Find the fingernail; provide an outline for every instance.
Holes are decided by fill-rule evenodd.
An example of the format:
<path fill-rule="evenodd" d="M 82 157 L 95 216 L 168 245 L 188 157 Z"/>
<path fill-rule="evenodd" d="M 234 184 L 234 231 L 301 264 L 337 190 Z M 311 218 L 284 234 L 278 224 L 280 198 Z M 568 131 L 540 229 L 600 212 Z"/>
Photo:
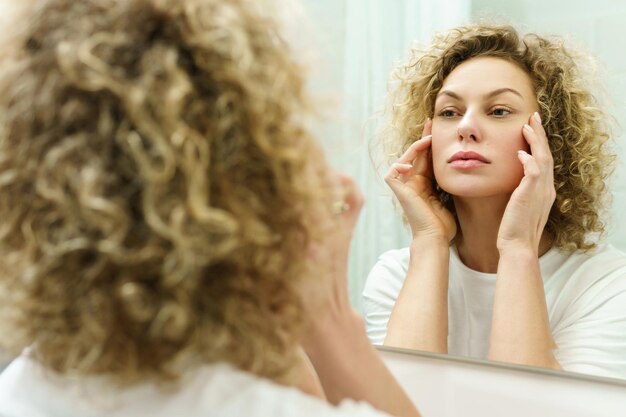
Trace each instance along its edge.
<path fill-rule="evenodd" d="M 536 121 L 541 124 L 542 122 L 540 115 L 538 112 L 535 112 L 534 115 L 533 115 Z"/>
<path fill-rule="evenodd" d="M 525 124 L 524 126 L 524 130 L 525 129 L 530 132 L 534 132 L 533 128 L 528 124 Z"/>

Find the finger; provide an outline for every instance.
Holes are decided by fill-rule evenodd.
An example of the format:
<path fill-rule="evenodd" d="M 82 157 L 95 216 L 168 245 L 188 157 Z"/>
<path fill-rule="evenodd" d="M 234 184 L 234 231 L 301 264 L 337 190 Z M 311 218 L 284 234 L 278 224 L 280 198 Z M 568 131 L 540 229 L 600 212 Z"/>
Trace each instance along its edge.
<path fill-rule="evenodd" d="M 541 123 L 541 118 L 537 112 L 529 117 L 528 124 L 524 125 L 524 136 L 530 147 L 531 154 L 536 157 L 538 162 L 545 164 L 551 167 L 553 164 L 552 153 L 548 144 L 548 139 L 545 131 Z"/>
<path fill-rule="evenodd" d="M 416 151 L 418 152 L 424 149 L 423 147 L 427 145 L 425 141 L 430 141 L 432 138 L 432 120 L 429 118 L 427 118 L 420 139 L 416 140 L 405 152 L 399 159 L 398 162 L 403 163 L 407 163 L 411 162 L 415 159 L 416 155 Z"/>
<path fill-rule="evenodd" d="M 536 130 L 528 124 L 525 124 L 523 128 L 523 135 L 530 148 L 530 152 L 533 157 L 535 157 L 537 162 L 551 171 L 553 164 L 553 159 L 548 144 L 547 138 L 544 133 L 538 134 Z"/>
<path fill-rule="evenodd" d="M 428 176 L 432 176 L 432 161 L 430 153 L 430 149 L 429 152 L 422 156 L 418 155 L 413 163 L 416 168 L 416 171 Z M 427 117 L 422 133 L 422 140 L 427 140 L 430 148 L 432 145 L 432 119 Z"/>
<path fill-rule="evenodd" d="M 339 190 L 338 198 L 342 198 L 344 202 L 351 203 L 351 206 L 359 208 L 361 207 L 364 199 L 362 194 L 358 186 L 354 180 L 351 176 L 345 173 L 341 172 L 336 172 L 336 183 Z"/>
<path fill-rule="evenodd" d="M 411 163 L 413 166 L 413 172 L 416 174 L 431 177 L 432 165 L 431 147 L 432 145 L 432 135 L 430 135 L 425 137 L 420 140 L 425 148 L 420 152 L 417 153 L 417 154 Z"/>
<path fill-rule="evenodd" d="M 428 148 L 430 145 L 432 137 L 430 134 L 429 136 L 423 137 L 412 144 L 409 147 L 404 153 L 397 161 L 399 163 L 412 163 L 419 154 L 421 152 Z"/>
<path fill-rule="evenodd" d="M 536 158 L 535 158 L 524 151 L 518 151 L 518 157 L 523 166 L 524 172 L 524 178 L 521 182 L 526 182 L 528 185 L 533 184 L 537 185 L 542 183 L 547 187 L 547 197 L 550 202 L 548 205 L 548 213 L 556 197 L 556 192 L 553 181 L 540 181 L 541 175 L 540 167 L 537 163 Z"/>
<path fill-rule="evenodd" d="M 530 180 L 536 180 L 540 175 L 541 171 L 535 157 L 522 150 L 518 151 L 518 158 L 522 164 L 524 172 L 524 177 Z"/>
<path fill-rule="evenodd" d="M 395 180 L 399 180 L 401 175 L 404 174 L 409 173 L 413 167 L 411 164 L 393 163 L 384 178 L 386 182 Z"/>
<path fill-rule="evenodd" d="M 416 175 L 412 172 L 413 170 L 413 165 L 408 164 L 393 163 L 389 171 L 385 178 L 385 182 L 400 201 L 404 200 L 407 196 L 408 191 L 406 182 L 407 182 L 409 178 L 402 176 L 406 174 L 410 176 Z"/>
<path fill-rule="evenodd" d="M 542 123 L 542 120 L 540 115 L 539 112 L 535 112 L 530 116 L 529 120 L 529 124 L 538 134 L 542 134 L 545 135 L 546 133 Z"/>
<path fill-rule="evenodd" d="M 334 203 L 337 209 L 336 215 L 346 216 L 356 220 L 364 204 L 364 197 L 358 186 L 352 177 L 347 174 L 340 172 L 335 172 L 335 178 L 337 190 Z"/>
<path fill-rule="evenodd" d="M 428 117 L 424 125 L 424 126 L 421 137 L 423 138 L 427 136 L 431 136 L 432 134 L 432 119 Z"/>

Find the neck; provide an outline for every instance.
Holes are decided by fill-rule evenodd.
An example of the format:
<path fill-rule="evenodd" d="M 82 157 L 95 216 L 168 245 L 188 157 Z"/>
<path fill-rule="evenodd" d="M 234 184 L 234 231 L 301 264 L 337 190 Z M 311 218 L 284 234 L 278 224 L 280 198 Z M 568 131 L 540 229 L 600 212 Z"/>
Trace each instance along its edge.
<path fill-rule="evenodd" d="M 455 238 L 455 242 L 461 261 L 468 267 L 476 271 L 487 273 L 496 273 L 499 260 L 499 252 L 497 248 L 497 240 L 500 224 L 510 196 L 496 196 L 487 198 L 467 199 L 454 197 L 454 203 L 459 225 L 459 229 Z M 545 230 L 542 235 L 538 250 L 540 257 L 551 248 L 551 240 Z"/>

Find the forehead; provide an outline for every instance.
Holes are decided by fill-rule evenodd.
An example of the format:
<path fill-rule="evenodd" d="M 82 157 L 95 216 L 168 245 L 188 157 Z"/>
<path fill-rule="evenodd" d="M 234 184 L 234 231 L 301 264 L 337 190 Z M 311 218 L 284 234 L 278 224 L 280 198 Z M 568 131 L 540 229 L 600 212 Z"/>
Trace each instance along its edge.
<path fill-rule="evenodd" d="M 502 88 L 512 88 L 520 92 L 524 98 L 530 99 L 534 99 L 535 95 L 530 76 L 524 70 L 514 63 L 504 59 L 495 57 L 479 57 L 472 58 L 458 65 L 446 78 L 442 86 L 441 90 L 451 90 L 460 94 L 473 92 L 480 93 L 487 93 L 494 90 Z"/>

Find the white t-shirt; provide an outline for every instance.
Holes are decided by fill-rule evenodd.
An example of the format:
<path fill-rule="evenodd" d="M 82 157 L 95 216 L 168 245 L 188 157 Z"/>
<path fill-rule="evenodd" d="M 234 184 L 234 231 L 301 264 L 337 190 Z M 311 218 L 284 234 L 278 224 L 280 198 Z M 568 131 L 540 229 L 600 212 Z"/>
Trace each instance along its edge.
<path fill-rule="evenodd" d="M 227 364 L 204 365 L 184 378 L 180 389 L 175 391 L 163 391 L 153 384 L 146 383 L 122 390 L 107 383 L 103 378 L 91 377 L 73 377 L 63 376 L 44 370 L 42 366 L 23 355 L 15 360 L 0 376 L 0 417 L 94 417 L 98 416 L 125 417 L 135 416 L 163 417 L 181 416 L 190 417 L 264 417 L 301 416 L 305 417 L 344 416 L 383 417 L 388 415 L 376 410 L 367 403 L 345 400 L 337 407 L 305 394 L 294 388 L 282 386 L 238 370 Z"/>
<path fill-rule="evenodd" d="M 553 353 L 563 369 L 574 372 L 626 379 L 626 255 L 608 244 L 588 254 L 581 252 L 563 252 L 553 247 L 539 259 L 544 285 L 551 331 L 558 349 Z M 470 269 L 461 262 L 454 244 L 450 251 L 449 271 L 448 318 L 449 322 L 448 353 L 453 355 L 487 359 L 496 279 L 496 274 L 481 273 Z M 387 330 L 387 323 L 406 276 L 409 263 L 409 247 L 384 253 L 369 274 L 363 294 L 365 319 L 369 338 L 375 344 L 383 344 Z"/>

